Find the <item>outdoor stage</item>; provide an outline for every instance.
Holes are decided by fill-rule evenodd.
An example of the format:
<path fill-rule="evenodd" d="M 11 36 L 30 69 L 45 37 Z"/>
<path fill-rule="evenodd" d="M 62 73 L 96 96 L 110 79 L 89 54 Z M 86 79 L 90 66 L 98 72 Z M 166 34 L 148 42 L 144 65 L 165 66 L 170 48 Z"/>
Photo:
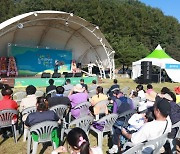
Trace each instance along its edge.
<path fill-rule="evenodd" d="M 29 77 L 17 77 L 13 78 L 3 78 L 2 77 L 1 82 L 5 84 L 9 84 L 12 87 L 18 88 L 19 87 L 27 87 L 29 85 L 34 85 L 36 87 L 45 87 L 49 85 L 48 81 L 49 81 L 50 78 L 45 78 Z M 97 82 L 97 76 L 92 76 L 94 77 L 80 77 L 64 78 L 53 78 L 54 82 L 55 80 L 55 85 L 58 86 L 64 85 L 66 79 L 70 79 L 71 80 L 71 84 L 75 85 L 75 84 L 79 83 L 80 79 L 84 79 L 85 83 L 88 84 L 92 83 L 92 80 L 96 80 Z"/>

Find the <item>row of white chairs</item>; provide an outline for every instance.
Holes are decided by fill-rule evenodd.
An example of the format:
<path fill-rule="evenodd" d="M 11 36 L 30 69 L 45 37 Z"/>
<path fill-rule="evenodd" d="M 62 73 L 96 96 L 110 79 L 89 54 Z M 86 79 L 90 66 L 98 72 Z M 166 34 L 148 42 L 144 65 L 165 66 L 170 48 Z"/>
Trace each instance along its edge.
<path fill-rule="evenodd" d="M 63 125 L 63 127 L 61 131 L 61 135 L 63 138 L 65 133 L 66 135 L 72 127 L 78 127 L 82 128 L 88 135 L 89 129 L 97 134 L 98 144 L 98 146 L 102 147 L 103 135 L 104 133 L 108 132 L 112 132 L 112 128 L 115 122 L 119 115 L 115 114 L 110 114 L 106 116 L 105 116 L 97 121 L 99 123 L 104 122 L 104 129 L 100 130 L 96 128 L 91 125 L 94 120 L 94 117 L 90 116 L 91 115 L 84 116 L 74 120 L 68 124 L 66 123 L 65 122 L 66 126 Z M 51 127 L 48 121 L 43 123 L 32 126 L 28 131 L 28 144 L 27 151 L 29 154 L 30 150 L 30 146 L 32 139 L 31 132 L 37 132 L 38 136 L 41 136 L 38 141 L 33 141 L 34 146 L 33 149 L 33 153 L 36 153 L 37 149 L 38 142 L 46 142 L 46 138 L 48 141 L 52 139 L 48 136 L 51 136 L 51 132 L 55 126 L 56 128 L 57 126 L 57 122 L 51 122 Z M 2 128 L 12 126 L 12 130 L 13 128 L 15 142 L 17 143 L 17 140 L 15 123 L 12 123 L 13 116 L 18 114 L 16 110 L 2 110 L 4 111 L 0 111 L 0 128 Z M 164 144 L 167 139 L 167 133 L 162 136 L 152 141 L 147 142 L 146 144 L 133 146 L 134 152 L 136 148 L 138 153 L 138 149 L 144 149 L 145 146 L 153 145 L 155 146 L 154 153 L 158 152 L 159 145 L 164 145 Z M 174 125 L 173 124 L 173 128 L 177 127 L 178 131 L 175 138 L 179 138 L 180 136 L 180 122 L 179 122 Z M 168 139 L 169 143 L 170 141 L 171 148 L 176 145 L 171 144 L 174 139 Z M 59 110 L 54 111 L 58 114 L 59 114 L 60 110 Z M 127 143 L 125 146 L 130 145 L 132 146 L 132 144 Z M 56 149 L 57 145 L 56 144 L 56 147 L 54 142 L 53 144 Z M 64 114 L 60 114 L 61 117 L 63 117 Z M 45 136 L 41 134 L 46 134 Z M 46 127 L 47 128 L 42 128 L 42 127 Z M 44 132 L 44 131 L 48 131 L 49 132 Z M 61 141 L 63 140 L 61 137 Z M 37 131 L 35 130 L 38 129 Z"/>

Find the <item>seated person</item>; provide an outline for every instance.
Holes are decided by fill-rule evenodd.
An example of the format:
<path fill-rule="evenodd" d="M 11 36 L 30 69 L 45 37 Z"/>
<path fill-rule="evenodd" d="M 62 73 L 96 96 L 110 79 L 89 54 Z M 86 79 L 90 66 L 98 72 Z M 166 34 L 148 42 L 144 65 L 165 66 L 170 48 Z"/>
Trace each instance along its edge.
<path fill-rule="evenodd" d="M 116 113 L 121 114 L 129 110 L 133 110 L 134 108 L 134 106 L 132 100 L 129 98 L 124 96 L 122 92 L 118 90 L 115 90 L 113 93 L 113 94 L 115 98 L 112 100 L 114 100 L 113 105 L 113 113 Z"/>
<path fill-rule="evenodd" d="M 66 147 L 62 146 L 61 146 L 53 151 L 51 154 L 52 154 L 65 153 L 63 152 L 68 153 L 66 152 L 73 154 L 103 154 L 102 149 L 99 147 L 95 147 L 91 148 L 90 145 L 90 144 L 87 134 L 83 131 L 84 130 L 78 127 L 76 127 L 74 128 L 68 133 L 67 137 L 67 141 L 70 146 L 71 149 L 67 150 Z"/>
<path fill-rule="evenodd" d="M 13 91 L 10 87 L 9 85 L 3 85 L 3 87 L 1 91 L 2 96 L 3 96 L 2 100 L 0 100 L 0 110 L 11 109 L 17 110 L 18 106 L 17 102 L 11 99 L 13 98 L 11 97 L 13 93 Z"/>
<path fill-rule="evenodd" d="M 50 110 L 48 110 L 48 104 L 47 100 L 43 97 L 38 97 L 37 99 L 36 108 L 37 106 L 37 111 L 29 114 L 26 119 L 25 124 L 26 126 L 30 127 L 38 123 L 45 121 L 58 121 L 59 119 L 59 118 L 55 112 Z"/>
<path fill-rule="evenodd" d="M 36 94 L 35 96 L 36 91 L 36 87 L 32 85 L 30 85 L 26 87 L 26 94 L 27 94 L 26 98 L 23 98 L 20 104 L 19 111 L 21 112 L 25 109 L 29 107 L 31 107 L 36 106 L 37 98 Z"/>
<path fill-rule="evenodd" d="M 141 99 L 141 101 L 145 101 L 146 99 L 145 92 L 143 88 L 143 85 L 139 84 L 138 86 L 137 84 L 136 90 L 138 93 L 138 97 L 142 98 Z"/>
<path fill-rule="evenodd" d="M 144 124 L 137 132 L 131 134 L 129 133 L 124 129 L 121 130 L 123 135 L 124 136 L 128 139 L 131 140 L 132 143 L 136 144 L 155 139 L 159 137 L 163 134 L 171 132 L 171 128 L 172 124 L 170 119 L 169 116 L 169 115 L 171 111 L 170 104 L 167 99 L 163 98 L 164 99 L 157 97 L 156 98 L 154 106 L 154 110 L 155 120 L 152 121 Z M 153 149 L 150 149 L 152 150 L 147 152 L 152 152 Z M 148 149 L 144 149 L 143 151 L 146 150 Z M 151 148 L 147 148 L 149 149 Z"/>
<path fill-rule="evenodd" d="M 71 107 L 71 113 L 73 117 L 78 118 L 80 114 L 80 113 L 79 109 L 76 109 L 76 110 L 72 108 L 79 104 L 88 100 L 88 94 L 85 89 L 81 84 L 76 84 L 76 86 L 74 86 L 74 87 L 70 92 L 69 97 L 68 95 L 69 100 L 70 98 L 71 104 L 72 109 Z"/>
<path fill-rule="evenodd" d="M 144 110 L 139 113 L 137 113 L 133 114 L 129 120 L 128 119 L 128 124 L 129 124 L 127 128 L 125 128 L 127 132 L 131 134 L 136 132 L 146 123 L 154 120 L 155 118 L 153 112 L 154 111 L 150 109 L 148 110 Z M 120 145 L 121 147 L 127 140 L 122 134 L 120 129 L 115 129 L 114 133 L 113 134 L 113 145 L 111 149 L 109 149 L 109 153 L 117 153 Z"/>
<path fill-rule="evenodd" d="M 63 91 L 68 91 L 72 90 L 74 86 L 71 84 L 71 80 L 70 79 L 66 79 L 65 85 L 63 86 L 65 90 Z"/>
<path fill-rule="evenodd" d="M 3 85 L 3 87 L 1 91 L 2 96 L 3 96 L 2 100 L 0 100 L 0 110 L 4 110 L 9 109 L 17 110 L 18 106 L 17 102 L 16 102 L 13 100 L 12 99 L 13 90 L 8 86 L 10 85 L 5 85 L 7 84 Z M 7 138 L 11 136 L 12 135 L 12 131 L 10 127 L 6 128 L 1 128 L 1 129 L 3 135 L 2 136 L 3 138 Z M 12 119 L 15 121 L 17 121 L 17 117 L 16 116 Z"/>
<path fill-rule="evenodd" d="M 88 91 L 88 87 L 87 84 L 84 83 L 84 79 L 80 79 L 80 84 L 84 87 L 86 91 Z"/>
<path fill-rule="evenodd" d="M 154 102 L 157 94 L 153 89 L 153 87 L 150 83 L 149 85 L 148 83 L 147 88 L 145 95 L 147 100 Z"/>
<path fill-rule="evenodd" d="M 108 99 L 107 95 L 103 94 L 103 87 L 99 86 L 96 88 L 96 95 L 93 96 L 90 101 L 91 103 L 90 111 L 95 115 L 98 115 L 100 111 L 100 109 L 102 109 L 103 108 L 105 112 L 105 114 L 108 114 L 108 109 L 106 105 L 100 106 L 95 105 L 97 104 L 101 101 L 108 100 Z"/>
<path fill-rule="evenodd" d="M 92 85 L 88 88 L 90 93 L 91 90 L 95 90 L 98 86 L 96 80 L 94 80 L 93 79 L 92 84 Z"/>
<path fill-rule="evenodd" d="M 117 79 L 114 79 L 113 82 L 114 83 L 109 89 L 107 92 L 107 93 L 111 98 L 113 95 L 113 91 L 118 90 L 120 90 L 120 85 L 119 87 Z"/>
<path fill-rule="evenodd" d="M 46 94 L 51 91 L 56 89 L 56 86 L 54 84 L 54 80 L 53 79 L 49 79 L 49 86 L 46 87 Z"/>
<path fill-rule="evenodd" d="M 60 86 L 58 86 L 57 88 L 56 86 L 56 90 L 57 94 L 53 97 L 50 97 L 48 100 L 48 105 L 49 109 L 50 107 L 62 104 L 65 105 L 70 105 L 71 104 L 69 98 L 68 97 L 64 97 L 63 95 L 64 91 L 64 87 Z"/>

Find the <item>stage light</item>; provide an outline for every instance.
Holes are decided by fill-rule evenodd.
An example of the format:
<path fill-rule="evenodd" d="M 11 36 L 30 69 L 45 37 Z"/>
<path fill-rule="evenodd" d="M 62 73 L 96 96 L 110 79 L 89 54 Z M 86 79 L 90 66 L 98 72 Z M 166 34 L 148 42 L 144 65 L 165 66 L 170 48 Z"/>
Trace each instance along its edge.
<path fill-rule="evenodd" d="M 20 23 L 16 26 L 20 29 L 21 29 L 25 26 L 21 23 Z"/>

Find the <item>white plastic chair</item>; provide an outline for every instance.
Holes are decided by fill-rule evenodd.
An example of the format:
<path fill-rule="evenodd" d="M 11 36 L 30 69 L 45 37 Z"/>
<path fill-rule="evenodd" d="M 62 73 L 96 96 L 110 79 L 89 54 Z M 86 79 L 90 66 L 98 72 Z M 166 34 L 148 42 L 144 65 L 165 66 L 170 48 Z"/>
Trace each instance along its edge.
<path fill-rule="evenodd" d="M 28 133 L 27 151 L 27 154 L 30 154 L 31 148 L 31 140 L 33 144 L 33 149 L 32 154 L 36 154 L 37 153 L 38 143 L 43 143 L 51 141 L 53 145 L 54 150 L 56 147 L 57 149 L 57 145 L 52 140 L 52 131 L 57 128 L 58 128 L 58 123 L 54 121 L 46 121 L 39 123 L 31 127 Z M 38 141 L 34 141 L 32 138 L 32 133 L 36 133 L 34 134 L 38 135 Z"/>
<path fill-rule="evenodd" d="M 157 138 L 153 140 L 151 140 L 147 142 L 145 142 L 145 146 L 144 144 L 143 148 L 144 153 L 147 149 L 148 153 L 150 150 L 152 154 L 158 154 L 163 145 L 166 143 L 167 139 L 167 137 L 168 133 L 166 133 Z"/>
<path fill-rule="evenodd" d="M 17 143 L 17 137 L 16 126 L 16 122 L 15 124 L 13 118 L 18 115 L 18 111 L 16 110 L 1 110 L 0 113 L 0 128 L 2 128 L 11 127 L 12 129 L 13 134 L 15 143 Z"/>
<path fill-rule="evenodd" d="M 128 126 L 128 121 L 135 112 L 136 114 L 136 110 L 129 110 L 123 113 L 118 115 L 118 117 L 117 122 L 119 118 L 120 119 L 124 121 L 123 125 L 123 127 L 124 127 Z M 115 127 L 121 129 L 122 127 L 122 126 L 117 126 L 119 125 L 114 124 Z"/>
<path fill-rule="evenodd" d="M 135 145 L 129 149 L 123 152 L 123 154 L 141 154 L 142 153 L 142 149 L 144 145 L 145 144 L 142 143 Z M 124 148 L 124 147 L 123 146 L 123 148 Z"/>
<path fill-rule="evenodd" d="M 22 117 L 25 116 L 25 115 L 28 116 L 30 113 L 36 112 L 36 106 L 31 107 L 27 108 L 22 111 Z M 24 124 L 23 124 L 23 128 L 24 128 L 23 130 L 24 130 L 24 135 L 23 135 L 23 142 L 25 142 L 27 137 L 27 133 L 28 133 L 28 128 L 24 127 Z M 24 122 L 23 122 L 24 123 Z"/>
<path fill-rule="evenodd" d="M 44 92 L 40 90 L 37 90 L 35 94 L 37 97 L 42 97 L 44 94 Z"/>
<path fill-rule="evenodd" d="M 88 115 L 89 116 L 85 116 L 74 120 L 69 123 L 70 124 L 64 123 L 63 128 L 61 131 L 61 141 L 63 141 L 64 133 L 67 134 L 68 134 L 68 133 L 72 128 L 77 127 L 81 128 L 86 132 L 87 136 L 89 131 L 90 126 L 92 123 L 94 119 L 93 117 Z"/>
<path fill-rule="evenodd" d="M 27 95 L 25 91 L 20 91 L 13 94 L 13 100 L 14 100 L 18 103 L 19 103 L 23 100 L 22 99 L 26 97 Z"/>
<path fill-rule="evenodd" d="M 90 131 L 91 130 L 97 134 L 98 136 L 98 146 L 102 148 L 103 136 L 104 133 L 108 132 L 112 132 L 112 128 L 115 122 L 118 117 L 118 115 L 113 113 L 114 114 L 110 114 L 106 116 L 105 116 L 97 121 L 97 123 L 101 122 L 105 122 L 105 124 L 103 130 L 101 131 L 97 129 L 92 126 L 90 127 Z"/>
<path fill-rule="evenodd" d="M 85 101 L 87 102 L 83 102 L 73 107 L 73 110 L 77 110 L 75 109 L 79 110 L 79 114 L 80 113 L 78 117 L 79 118 L 85 116 L 89 114 L 89 108 L 91 104 L 89 103 L 91 102 Z"/>
<path fill-rule="evenodd" d="M 60 105 L 53 106 L 49 109 L 52 110 L 58 115 L 59 119 L 61 119 L 61 121 L 64 117 L 65 112 L 67 111 L 68 107 L 67 105 L 59 104 Z"/>
<path fill-rule="evenodd" d="M 109 102 L 108 100 L 104 100 L 99 102 L 93 107 L 98 107 L 100 109 L 99 114 L 95 115 L 96 118 L 94 119 L 99 120 L 99 115 L 105 113 L 106 112 L 105 109 L 106 109 L 105 106 L 108 106 Z"/>
<path fill-rule="evenodd" d="M 127 96 L 128 96 L 129 92 L 128 94 L 128 90 L 131 88 L 127 86 L 125 87 L 122 89 L 121 88 L 121 93 L 122 91 L 124 95 Z"/>
<path fill-rule="evenodd" d="M 57 93 L 56 90 L 52 90 L 50 91 L 45 95 L 51 95 L 51 97 L 54 97 L 56 94 Z"/>
<path fill-rule="evenodd" d="M 167 141 L 169 142 L 172 154 L 176 154 L 176 138 L 179 138 L 180 138 L 180 121 L 178 122 L 173 125 L 172 124 L 172 129 L 175 128 L 177 128 L 178 129 L 176 134 L 175 137 L 175 138 L 169 138 L 169 136 Z"/>

